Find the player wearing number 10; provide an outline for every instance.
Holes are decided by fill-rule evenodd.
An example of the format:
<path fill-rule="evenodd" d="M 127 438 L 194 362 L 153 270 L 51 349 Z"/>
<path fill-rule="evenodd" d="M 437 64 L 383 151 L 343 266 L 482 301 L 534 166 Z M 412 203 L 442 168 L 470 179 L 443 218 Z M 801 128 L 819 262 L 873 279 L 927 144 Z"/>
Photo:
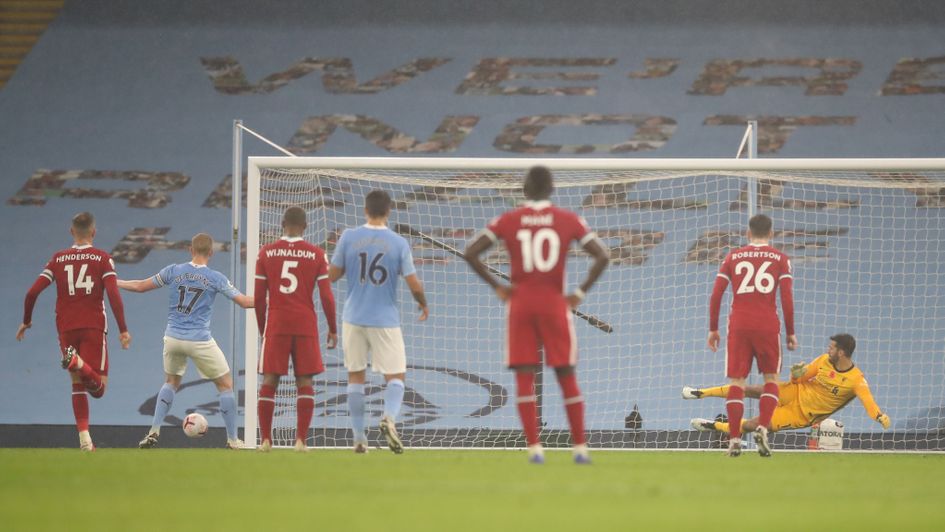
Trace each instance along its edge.
<path fill-rule="evenodd" d="M 574 370 L 577 360 L 577 351 L 572 312 L 609 263 L 609 254 L 605 246 L 588 227 L 583 219 L 571 211 L 552 205 L 549 199 L 553 189 L 551 172 L 546 167 L 532 167 L 524 180 L 525 204 L 494 219 L 467 247 L 464 256 L 476 273 L 492 287 L 502 301 L 507 302 L 508 320 L 506 364 L 516 372 L 518 408 L 529 449 L 529 460 L 533 463 L 544 463 L 543 451 L 539 440 L 535 386 L 536 372 L 542 361 L 539 349 L 544 349 L 545 363 L 555 369 L 571 428 L 574 460 L 579 464 L 589 463 L 584 430 L 584 405 Z M 576 241 L 595 259 L 584 282 L 568 296 L 564 295 L 566 258 L 572 241 Z M 489 271 L 479 256 L 500 239 L 506 243 L 511 263 L 511 287 L 501 284 Z"/>
<path fill-rule="evenodd" d="M 73 217 L 70 231 L 74 240 L 74 246 L 55 253 L 26 295 L 23 320 L 15 336 L 18 341 L 23 339 L 26 329 L 30 328 L 33 309 L 38 295 L 53 282 L 57 283 L 56 322 L 62 354 L 62 366 L 69 371 L 72 382 L 72 403 L 81 449 L 85 451 L 94 451 L 94 446 L 89 431 L 89 410 L 87 393 L 98 399 L 104 395 L 107 382 L 109 365 L 106 340 L 107 324 L 103 297 L 106 292 L 120 332 L 120 340 L 123 350 L 129 347 L 131 337 L 126 328 L 122 302 L 117 285 L 113 261 L 108 254 L 92 245 L 96 230 L 92 213 L 82 212 Z"/>
<path fill-rule="evenodd" d="M 275 404 L 275 396 L 281 376 L 287 374 L 291 357 L 297 391 L 296 404 L 297 420 L 295 450 L 301 452 L 307 451 L 306 440 L 315 405 L 313 376 L 324 372 L 319 343 L 319 334 L 313 299 L 316 284 L 329 331 L 327 337 L 327 347 L 332 350 L 337 342 L 337 335 L 334 298 L 328 278 L 328 264 L 325 252 L 319 247 L 304 241 L 303 235 L 307 226 L 306 212 L 299 206 L 291 206 L 284 212 L 282 221 L 283 237 L 260 248 L 256 264 L 255 280 L 256 316 L 260 335 L 263 339 L 257 371 L 264 376 L 257 404 L 261 437 L 260 451 L 271 450 L 272 426 Z"/>
<path fill-rule="evenodd" d="M 773 235 L 772 219 L 760 213 L 749 220 L 749 244 L 729 252 L 723 262 L 717 275 L 710 300 L 708 346 L 715 353 L 720 344 L 719 319 L 721 300 L 730 282 L 734 291 L 729 319 L 726 355 L 726 372 L 730 382 L 726 405 L 730 426 L 729 456 L 735 457 L 741 455 L 741 422 L 744 411 L 744 390 L 753 359 L 757 360 L 758 371 L 763 374 L 765 383 L 759 401 L 759 423 L 753 434 L 761 456 L 770 456 L 768 436 L 772 415 L 779 402 L 778 376 L 781 365 L 781 347 L 780 324 L 777 313 L 776 294 L 780 286 L 781 304 L 789 350 L 795 350 L 797 343 L 794 328 L 791 264 L 786 254 L 768 244 Z"/>

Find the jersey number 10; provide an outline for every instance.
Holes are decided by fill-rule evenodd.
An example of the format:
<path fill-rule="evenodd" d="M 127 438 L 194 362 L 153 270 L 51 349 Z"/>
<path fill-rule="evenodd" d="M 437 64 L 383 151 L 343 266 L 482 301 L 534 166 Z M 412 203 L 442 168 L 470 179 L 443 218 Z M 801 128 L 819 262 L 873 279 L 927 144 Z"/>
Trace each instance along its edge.
<path fill-rule="evenodd" d="M 560 252 L 560 238 L 554 230 L 546 227 L 533 232 L 528 229 L 520 229 L 516 234 L 516 238 L 520 243 L 523 267 L 523 272 L 531 272 L 535 270 L 542 272 L 547 272 L 553 269 L 558 263 Z M 545 245 L 546 241 L 548 245 L 547 254 L 545 254 Z"/>

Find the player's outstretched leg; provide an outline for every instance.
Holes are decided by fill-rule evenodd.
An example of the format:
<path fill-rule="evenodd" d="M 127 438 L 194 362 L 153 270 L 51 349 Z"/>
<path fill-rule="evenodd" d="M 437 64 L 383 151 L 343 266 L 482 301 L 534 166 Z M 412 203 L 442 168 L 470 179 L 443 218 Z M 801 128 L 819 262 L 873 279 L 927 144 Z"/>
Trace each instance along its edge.
<path fill-rule="evenodd" d="M 146 437 L 139 442 L 139 448 L 143 449 L 152 448 L 157 446 L 160 433 L 160 428 L 172 405 L 177 392 L 171 384 L 165 383 L 159 391 L 156 403 L 151 427 Z"/>
<path fill-rule="evenodd" d="M 703 418 L 693 418 L 690 423 L 693 429 L 700 431 L 717 431 L 715 421 Z"/>
<path fill-rule="evenodd" d="M 227 442 L 225 448 L 238 450 L 244 447 L 243 441 L 238 438 L 237 425 L 237 402 L 232 389 L 220 391 L 218 398 L 221 413 L 225 424 L 227 435 Z"/>

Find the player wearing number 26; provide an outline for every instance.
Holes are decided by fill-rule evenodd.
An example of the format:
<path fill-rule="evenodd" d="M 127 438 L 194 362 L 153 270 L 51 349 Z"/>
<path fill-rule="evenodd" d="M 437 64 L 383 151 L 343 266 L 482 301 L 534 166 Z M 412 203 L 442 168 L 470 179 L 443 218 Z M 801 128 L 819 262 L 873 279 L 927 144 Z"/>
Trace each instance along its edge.
<path fill-rule="evenodd" d="M 297 425 L 295 447 L 297 451 L 305 451 L 307 435 L 314 409 L 313 376 L 324 372 L 319 343 L 319 336 L 313 298 L 316 285 L 329 330 L 327 337 L 327 348 L 333 349 L 337 342 L 335 303 L 328 278 L 328 264 L 325 252 L 319 247 L 304 241 L 303 235 L 307 226 L 306 212 L 299 206 L 286 208 L 282 219 L 283 237 L 260 248 L 256 264 L 255 296 L 257 325 L 263 341 L 258 362 L 258 372 L 264 376 L 258 399 L 259 424 L 262 442 L 259 450 L 268 451 L 271 447 L 271 430 L 275 404 L 274 399 L 281 376 L 288 374 L 288 365 L 291 357 L 297 388 Z"/>
<path fill-rule="evenodd" d="M 717 275 L 710 300 L 708 346 L 715 353 L 720 344 L 719 317 L 722 297 L 728 285 L 732 284 L 733 296 L 729 318 L 726 357 L 726 373 L 731 385 L 728 392 L 726 406 L 731 428 L 730 433 L 729 456 L 739 456 L 741 452 L 741 421 L 744 410 L 744 390 L 753 359 L 757 361 L 758 371 L 763 374 L 765 382 L 759 403 L 759 423 L 754 435 L 761 456 L 771 456 L 767 438 L 772 415 L 779 399 L 778 376 L 781 365 L 781 327 L 777 312 L 776 294 L 780 288 L 781 304 L 789 350 L 795 350 L 797 343 L 794 328 L 791 264 L 787 255 L 768 244 L 773 235 L 771 218 L 760 213 L 749 220 L 748 245 L 728 252 Z"/>
<path fill-rule="evenodd" d="M 584 428 L 584 403 L 574 371 L 577 360 L 577 349 L 572 310 L 584 299 L 586 293 L 609 264 L 609 253 L 604 245 L 589 228 L 583 219 L 573 212 L 553 205 L 550 200 L 554 185 L 551 173 L 546 167 L 537 166 L 530 169 L 525 178 L 523 189 L 526 201 L 524 205 L 494 218 L 466 249 L 464 257 L 477 274 L 493 288 L 500 299 L 507 303 L 508 323 L 506 342 L 506 364 L 516 372 L 518 409 L 529 449 L 529 459 L 534 463 L 543 463 L 543 453 L 538 434 L 536 385 L 536 373 L 542 362 L 540 348 L 544 351 L 545 363 L 555 369 L 562 392 L 571 430 L 574 461 L 580 464 L 589 463 Z M 584 282 L 569 295 L 565 295 L 565 265 L 571 242 L 578 242 L 594 261 Z M 479 256 L 500 240 L 504 241 L 511 261 L 511 286 L 502 285 L 490 272 Z"/>
<path fill-rule="evenodd" d="M 69 371 L 72 382 L 72 403 L 81 449 L 87 451 L 95 450 L 89 432 L 89 410 L 87 393 L 98 399 L 105 393 L 109 366 L 106 340 L 107 322 L 104 305 L 104 296 L 106 292 L 119 329 L 122 348 L 127 350 L 131 339 L 125 323 L 122 301 L 118 290 L 113 262 L 109 254 L 92 246 L 96 230 L 92 213 L 82 212 L 73 217 L 70 231 L 75 245 L 54 254 L 26 295 L 23 320 L 17 332 L 16 339 L 22 341 L 26 330 L 31 327 L 32 312 L 39 294 L 53 282 L 57 283 L 56 323 L 62 355 L 62 366 Z"/>

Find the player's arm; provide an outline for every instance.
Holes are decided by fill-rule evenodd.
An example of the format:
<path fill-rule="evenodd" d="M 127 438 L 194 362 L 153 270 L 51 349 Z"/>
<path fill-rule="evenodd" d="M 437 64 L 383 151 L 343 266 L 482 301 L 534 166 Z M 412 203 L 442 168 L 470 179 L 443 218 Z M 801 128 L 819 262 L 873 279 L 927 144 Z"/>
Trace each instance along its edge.
<path fill-rule="evenodd" d="M 855 394 L 860 401 L 870 417 L 882 425 L 884 429 L 888 429 L 891 424 L 890 418 L 884 413 L 881 410 L 875 401 L 869 388 L 867 381 L 864 378 L 854 389 Z"/>
<path fill-rule="evenodd" d="M 405 281 L 409 288 L 412 296 L 417 303 L 421 312 L 419 319 L 419 321 L 425 321 L 428 317 L 429 311 L 424 290 L 421 282 L 415 273 L 405 276 Z"/>
<path fill-rule="evenodd" d="M 347 245 L 347 231 L 344 231 L 338 240 L 335 247 L 334 253 L 329 264 L 328 273 L 328 278 L 332 283 L 337 281 L 345 275 L 344 258 L 345 252 Z"/>
<path fill-rule="evenodd" d="M 709 311 L 709 330 L 707 338 L 707 345 L 712 352 L 717 352 L 721 339 L 719 331 L 719 324 L 721 304 L 724 293 L 729 284 L 730 279 L 724 272 L 720 271 L 717 275 L 710 298 Z M 723 268 L 726 266 L 723 262 Z"/>
<path fill-rule="evenodd" d="M 603 243 L 592 233 L 588 233 L 582 241 L 582 248 L 593 258 L 593 262 L 584 281 L 580 284 L 578 289 L 568 296 L 568 300 L 571 307 L 574 308 L 586 297 L 586 294 L 595 283 L 610 263 L 610 255 L 609 251 Z"/>
<path fill-rule="evenodd" d="M 337 335 L 336 306 L 334 296 L 331 287 L 331 280 L 329 275 L 330 266 L 328 262 L 327 255 L 320 268 L 316 280 L 318 288 L 320 301 L 326 320 L 329 331 L 327 337 L 326 344 L 329 350 L 337 347 Z"/>
<path fill-rule="evenodd" d="M 24 338 L 26 330 L 31 327 L 31 320 L 34 307 L 39 294 L 53 282 L 52 272 L 45 268 L 28 291 L 25 297 L 23 319 L 16 333 L 16 338 L 19 342 Z"/>
<path fill-rule="evenodd" d="M 779 277 L 779 287 L 780 291 L 782 312 L 786 333 L 786 345 L 789 350 L 795 350 L 799 344 L 795 335 L 794 322 L 793 280 L 790 261 L 785 258 L 786 264 L 786 271 Z"/>
<path fill-rule="evenodd" d="M 497 238 L 491 229 L 486 228 L 468 245 L 464 251 L 463 257 L 477 275 L 493 288 L 501 301 L 507 301 L 511 293 L 511 288 L 499 282 L 491 273 L 485 263 L 481 261 L 481 256 L 496 243 Z"/>
<path fill-rule="evenodd" d="M 103 279 L 105 290 L 108 297 L 109 303 L 118 326 L 120 334 L 119 339 L 123 349 L 128 349 L 131 342 L 131 335 L 127 328 L 124 313 L 123 303 L 121 298 L 117 280 L 117 275 L 113 271 L 104 273 Z"/>
<path fill-rule="evenodd" d="M 817 375 L 819 369 L 827 358 L 826 354 L 819 357 L 810 363 L 805 365 L 803 362 L 798 363 L 791 366 L 791 377 L 790 381 L 793 383 L 804 382 L 808 381 Z"/>
<path fill-rule="evenodd" d="M 154 280 L 156 276 L 140 280 L 117 280 L 117 287 L 125 291 L 140 293 L 147 292 L 158 288 L 163 285 L 155 284 Z"/>
<path fill-rule="evenodd" d="M 253 296 L 244 295 L 240 293 L 232 298 L 235 303 L 242 308 L 247 309 L 254 308 L 254 300 Z"/>

